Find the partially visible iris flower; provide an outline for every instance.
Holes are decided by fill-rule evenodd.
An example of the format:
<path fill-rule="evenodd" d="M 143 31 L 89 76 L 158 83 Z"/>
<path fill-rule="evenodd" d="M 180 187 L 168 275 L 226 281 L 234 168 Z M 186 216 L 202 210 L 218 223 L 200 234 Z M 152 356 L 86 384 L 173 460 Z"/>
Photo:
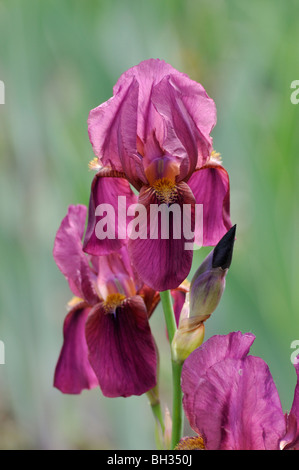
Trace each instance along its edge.
<path fill-rule="evenodd" d="M 261 358 L 248 355 L 251 346 L 255 338 L 254 334 L 234 332 L 224 336 L 217 335 L 210 338 L 191 354 L 186 360 L 183 366 L 182 377 L 183 404 L 185 413 L 193 430 L 197 433 L 197 437 L 183 438 L 177 448 L 182 449 L 233 450 L 268 450 L 291 449 L 299 450 L 299 364 L 295 365 L 297 380 L 292 407 L 289 414 L 284 414 L 278 393 L 268 366 Z"/>
<path fill-rule="evenodd" d="M 68 281 L 71 290 L 75 296 L 69 304 L 70 310 L 65 319 L 64 326 L 64 341 L 56 368 L 54 382 L 54 386 L 65 393 L 76 394 L 85 389 L 90 389 L 99 385 L 104 395 L 110 397 L 140 395 L 156 386 L 157 357 L 155 344 L 151 332 L 148 319 L 160 299 L 155 291 L 143 285 L 134 274 L 125 247 L 107 256 L 87 256 L 82 249 L 82 239 L 84 231 L 87 211 L 85 205 L 70 206 L 58 230 L 55 240 L 53 254 L 57 265 Z"/>
<path fill-rule="evenodd" d="M 190 208 L 190 235 L 183 234 L 178 239 L 171 229 L 167 240 L 160 236 L 156 239 L 151 238 L 149 223 L 147 223 L 147 236 L 129 240 L 129 252 L 133 265 L 141 279 L 149 286 L 158 291 L 177 288 L 188 275 L 191 267 L 193 251 L 185 249 L 185 241 L 192 242 L 196 239 L 202 239 L 203 246 L 214 246 L 231 226 L 228 175 L 213 147 L 210 134 L 216 122 L 216 110 L 214 102 L 201 85 L 161 60 L 149 59 L 123 73 L 113 89 L 113 97 L 90 112 L 88 123 L 89 136 L 96 158 L 91 165 L 97 172 L 92 183 L 90 200 L 88 225 L 84 243 L 84 251 L 93 255 L 102 255 L 125 244 L 127 240 L 117 232 L 115 239 L 98 239 L 95 232 L 96 218 L 95 211 L 99 204 L 112 204 L 118 213 L 118 195 L 125 195 L 127 204 L 122 211 L 137 200 L 131 186 L 139 193 L 138 203 L 145 206 L 149 220 L 151 206 L 164 204 L 171 208 L 176 203 L 181 209 L 187 204 Z M 194 215 L 195 204 L 203 204 L 203 229 L 195 224 Z M 183 222 L 176 220 L 176 224 L 183 230 Z"/>

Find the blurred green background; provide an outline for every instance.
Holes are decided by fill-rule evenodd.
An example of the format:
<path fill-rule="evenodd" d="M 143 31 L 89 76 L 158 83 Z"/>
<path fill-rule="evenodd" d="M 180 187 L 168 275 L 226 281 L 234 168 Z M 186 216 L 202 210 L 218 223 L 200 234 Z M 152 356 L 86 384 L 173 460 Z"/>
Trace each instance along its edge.
<path fill-rule="evenodd" d="M 0 338 L 5 344 L 6 365 L 0 365 L 0 449 L 154 449 L 153 422 L 146 398 L 104 399 L 99 390 L 87 391 L 78 396 L 64 395 L 52 387 L 53 375 L 62 342 L 62 327 L 70 294 L 67 284 L 52 259 L 52 248 L 56 231 L 70 204 L 87 203 L 92 175 L 87 166 L 93 155 L 87 132 L 88 111 L 111 97 L 113 85 L 123 71 L 145 59 L 158 56 L 201 83 L 217 104 L 218 122 L 213 134 L 215 149 L 221 153 L 231 181 L 231 213 L 233 223 L 237 223 L 237 239 L 232 266 L 227 277 L 227 287 L 221 303 L 206 326 L 206 337 L 236 330 L 253 332 L 257 337 L 251 352 L 264 358 L 269 365 L 280 394 L 284 410 L 290 410 L 295 383 L 295 372 L 290 360 L 290 343 L 299 338 L 299 184 L 299 107 L 290 102 L 290 83 L 299 78 L 299 6 L 297 1 L 178 0 L 97 0 L 82 1 L 0 0 L 0 78 L 5 84 L 5 104 L 0 106 Z M 158 309 L 151 322 L 161 353 L 161 391 L 163 408 L 171 405 L 169 391 L 169 352 L 165 338 L 162 313 Z M 193 271 L 210 249 L 201 249 L 195 255 Z"/>

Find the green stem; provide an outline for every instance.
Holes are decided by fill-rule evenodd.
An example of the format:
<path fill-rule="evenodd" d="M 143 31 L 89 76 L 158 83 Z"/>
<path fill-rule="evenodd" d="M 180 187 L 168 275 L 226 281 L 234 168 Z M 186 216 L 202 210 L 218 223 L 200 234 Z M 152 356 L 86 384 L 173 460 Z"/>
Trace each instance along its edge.
<path fill-rule="evenodd" d="M 171 297 L 170 290 L 166 291 L 160 292 L 160 296 L 163 308 L 166 325 L 168 333 L 169 339 L 170 344 L 171 344 L 176 330 L 176 322 L 173 310 Z"/>
<path fill-rule="evenodd" d="M 180 380 L 181 376 L 182 365 L 172 361 L 173 390 L 172 413 L 172 432 L 171 447 L 173 450 L 178 443 L 182 436 L 183 430 L 182 404 L 182 393 Z"/>
<path fill-rule="evenodd" d="M 176 446 L 180 439 L 182 435 L 183 420 L 182 405 L 182 395 L 181 386 L 180 382 L 181 376 L 182 365 L 177 363 L 172 359 L 172 428 L 172 432 L 171 447 L 172 449 Z M 173 310 L 171 296 L 170 291 L 164 291 L 159 293 L 160 295 L 167 329 L 170 343 L 171 345 L 176 329 L 176 322 Z"/>

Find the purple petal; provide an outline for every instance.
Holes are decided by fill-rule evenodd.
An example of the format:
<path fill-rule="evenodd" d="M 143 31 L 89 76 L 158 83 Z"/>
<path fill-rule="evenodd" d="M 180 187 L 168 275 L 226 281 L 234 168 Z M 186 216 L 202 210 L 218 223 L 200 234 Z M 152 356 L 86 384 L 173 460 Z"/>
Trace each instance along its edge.
<path fill-rule="evenodd" d="M 184 363 L 182 377 L 182 388 L 184 395 L 183 403 L 186 414 L 193 429 L 204 438 L 206 448 L 212 450 L 223 449 L 246 450 L 279 449 L 279 442 L 285 431 L 285 421 L 278 393 L 267 365 L 262 359 L 251 356 L 246 356 L 255 336 L 249 334 L 243 335 L 238 332 L 223 337 L 217 336 L 209 339 L 199 348 L 190 355 Z"/>
<path fill-rule="evenodd" d="M 113 177 L 114 173 L 105 170 L 95 175 L 92 184 L 89 205 L 88 223 L 83 246 L 85 252 L 96 256 L 105 255 L 118 250 L 127 243 L 127 224 L 130 219 L 126 217 L 128 206 L 137 202 L 137 198 L 131 189 L 127 180 L 122 177 Z M 104 219 L 108 222 L 106 226 L 104 222 L 101 224 L 103 235 L 107 238 L 99 239 L 99 231 L 97 231 L 97 223 Z M 96 210 L 102 209 L 102 217 L 97 219 Z M 107 232 L 106 236 L 104 232 Z"/>
<path fill-rule="evenodd" d="M 119 293 L 129 297 L 136 295 L 136 289 L 139 281 L 135 279 L 127 251 L 127 247 L 126 246 L 117 252 L 112 253 L 108 255 L 98 257 L 98 270 L 97 285 L 102 298 L 105 299 L 110 294 L 115 293 Z"/>
<path fill-rule="evenodd" d="M 93 370 L 88 360 L 88 353 L 85 335 L 85 324 L 90 308 L 86 308 L 85 304 L 81 303 L 72 309 L 68 314 L 64 323 L 64 342 L 56 368 L 54 380 L 54 386 L 64 393 L 73 394 L 78 394 L 84 389 L 90 389 L 98 386 L 98 382 Z"/>
<path fill-rule="evenodd" d="M 196 204 L 203 204 L 203 246 L 215 246 L 227 231 L 232 226 L 230 218 L 230 198 L 229 178 L 227 172 L 220 164 L 213 163 L 206 165 L 198 171 L 194 172 L 188 182 L 196 200 Z M 200 234 L 196 235 L 200 238 Z"/>
<path fill-rule="evenodd" d="M 291 410 L 287 418 L 287 430 L 286 434 L 282 440 L 280 444 L 281 448 L 299 450 L 299 362 L 294 364 L 297 376 L 297 381 L 295 389 L 293 402 Z"/>
<path fill-rule="evenodd" d="M 53 256 L 57 265 L 68 281 L 70 288 L 75 295 L 86 300 L 88 303 L 93 304 L 97 301 L 97 296 L 94 289 L 95 277 L 89 266 L 88 259 L 82 249 L 82 237 L 85 229 L 86 207 L 82 205 L 75 206 L 71 205 L 68 209 L 68 213 L 62 221 L 56 235 L 53 252 Z"/>
<path fill-rule="evenodd" d="M 122 111 L 128 104 L 132 108 L 132 96 L 135 96 L 137 86 L 137 96 L 138 94 L 138 85 L 135 78 L 131 77 L 126 82 L 122 81 L 122 86 L 118 88 L 114 96 L 104 103 L 90 111 L 88 122 L 88 131 L 90 140 L 95 154 L 100 160 L 103 166 L 112 168 L 113 170 L 124 171 L 122 163 L 119 154 L 119 141 L 120 123 Z M 137 100 L 135 100 L 135 109 L 132 110 L 131 118 L 133 122 L 132 126 L 132 130 L 135 134 L 135 154 L 136 152 L 136 140 Z"/>
<path fill-rule="evenodd" d="M 138 104 L 137 113 L 138 118 L 137 127 L 137 134 L 142 141 L 146 142 L 148 136 L 153 129 L 152 126 L 155 121 L 155 127 L 159 127 L 158 131 L 161 131 L 161 126 L 162 121 L 155 111 L 151 103 L 151 96 L 153 87 L 163 79 L 167 75 L 171 74 L 178 75 L 183 75 L 170 65 L 159 59 L 149 59 L 138 64 L 138 65 L 131 68 L 121 75 L 113 90 L 115 96 L 117 95 L 134 79 L 139 83 L 139 92 L 137 104 Z"/>
<path fill-rule="evenodd" d="M 139 276 L 145 284 L 158 291 L 162 291 L 178 287 L 188 275 L 191 267 L 193 252 L 190 248 L 186 249 L 185 243 L 192 245 L 194 239 L 194 235 L 187 239 L 184 235 L 183 216 L 183 204 L 190 205 L 191 209 L 190 213 L 191 217 L 190 225 L 194 227 L 193 211 L 194 199 L 192 194 L 187 184 L 182 182 L 177 185 L 177 192 L 178 198 L 175 205 L 178 212 L 169 217 L 169 233 L 163 233 L 160 215 L 150 217 L 151 209 L 154 205 L 161 207 L 153 189 L 144 186 L 141 191 L 139 197 L 139 203 L 146 208 L 146 214 L 142 223 L 146 237 L 133 239 L 131 233 L 128 248 L 132 263 Z M 158 228 L 155 239 L 150 230 L 156 226 Z M 167 225 L 168 214 L 166 213 L 163 219 L 163 224 Z M 174 231 L 180 228 L 180 234 Z M 174 204 L 170 204 L 169 208 L 174 207 Z M 165 203 L 164 208 L 168 209 Z"/>
<path fill-rule="evenodd" d="M 137 122 L 138 118 L 137 114 L 138 98 L 139 86 L 135 78 L 130 90 L 125 106 L 122 107 L 117 118 L 119 122 L 118 137 L 118 151 L 123 170 L 124 171 L 129 182 L 138 190 L 140 190 L 141 186 L 147 182 L 144 172 L 142 157 L 137 151 Z"/>
<path fill-rule="evenodd" d="M 135 296 L 124 301 L 122 305 L 117 308 L 115 314 L 105 313 L 103 304 L 95 307 L 91 312 L 86 325 L 86 337 L 89 350 L 89 360 L 97 376 L 101 388 L 104 395 L 110 397 L 140 395 L 148 391 L 156 385 L 156 374 L 157 362 L 155 346 L 148 321 L 146 308 L 141 296 Z"/>
<path fill-rule="evenodd" d="M 167 131 L 165 140 L 161 143 L 166 151 L 172 155 L 176 155 L 183 160 L 189 160 L 182 163 L 181 180 L 189 177 L 197 165 L 202 166 L 206 161 L 212 149 L 212 138 L 208 135 L 216 121 L 216 115 L 214 102 L 209 98 L 201 85 L 191 80 L 187 76 L 181 75 L 169 76 L 166 77 L 158 84 L 154 87 L 152 95 L 152 100 L 157 110 L 163 117 L 166 123 L 166 127 Z"/>

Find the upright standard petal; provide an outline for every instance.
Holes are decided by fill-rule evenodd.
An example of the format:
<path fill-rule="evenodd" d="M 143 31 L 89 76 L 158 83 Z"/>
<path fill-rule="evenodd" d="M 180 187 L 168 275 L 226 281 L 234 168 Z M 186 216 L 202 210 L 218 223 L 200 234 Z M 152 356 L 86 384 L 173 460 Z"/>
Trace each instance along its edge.
<path fill-rule="evenodd" d="M 126 297 L 130 297 L 136 295 L 136 284 L 128 257 L 127 248 L 123 247 L 119 252 L 114 252 L 108 255 L 98 257 L 98 271 L 97 284 L 101 298 L 106 299 L 107 296 L 113 293 L 118 293 Z"/>
<path fill-rule="evenodd" d="M 199 170 L 194 172 L 188 182 L 196 200 L 196 204 L 203 204 L 203 235 L 202 233 L 203 246 L 215 246 L 227 231 L 231 228 L 232 224 L 230 218 L 230 191 L 228 174 L 221 164 L 214 162 L 210 162 Z M 199 233 L 197 236 L 201 238 Z"/>
<path fill-rule="evenodd" d="M 142 141 L 146 142 L 148 136 L 153 130 L 151 126 L 155 120 L 157 125 L 158 116 L 153 117 L 152 115 L 150 120 L 149 116 L 153 111 L 151 101 L 153 87 L 158 83 L 166 76 L 170 74 L 177 75 L 183 75 L 175 69 L 169 64 L 162 60 L 156 59 L 149 59 L 142 62 L 123 73 L 117 82 L 113 90 L 113 94 L 117 96 L 128 83 L 132 83 L 135 79 L 139 85 L 137 116 L 138 116 L 137 125 L 137 134 Z"/>
<path fill-rule="evenodd" d="M 175 192 L 175 203 L 160 203 L 153 188 L 144 186 L 141 191 L 139 197 L 139 204 L 143 206 L 146 211 L 144 216 L 141 221 L 143 236 L 133 238 L 131 233 L 128 245 L 128 249 L 133 265 L 143 282 L 155 290 L 160 291 L 176 288 L 185 280 L 189 273 L 192 262 L 193 252 L 190 248 L 186 249 L 186 243 L 192 245 L 195 236 L 191 233 L 194 228 L 194 199 L 191 191 L 186 183 L 182 182 L 177 185 Z M 183 209 L 184 205 L 190 207 L 190 218 L 189 222 L 185 224 L 186 220 Z M 190 226 L 190 238 L 186 237 L 186 226 Z"/>
<path fill-rule="evenodd" d="M 88 121 L 88 131 L 90 140 L 95 154 L 100 160 L 104 167 L 109 167 L 117 171 L 123 171 L 123 167 L 119 155 L 119 139 L 121 110 L 126 107 L 129 100 L 131 100 L 131 94 L 136 86 L 136 80 L 132 77 L 125 82 L 123 81 L 122 86 L 118 88 L 117 93 L 106 102 L 90 111 Z M 138 112 L 136 107 L 135 114 Z"/>
<path fill-rule="evenodd" d="M 184 395 L 183 399 L 185 412 L 192 428 L 194 427 L 195 423 L 194 421 L 195 417 L 193 410 L 194 402 L 194 391 L 196 390 L 201 379 L 206 373 L 209 368 L 227 358 L 241 359 L 246 357 L 255 338 L 255 336 L 251 334 L 244 335 L 240 332 L 235 332 L 228 335 L 215 335 L 209 339 L 199 348 L 192 353 L 185 362 L 182 371 L 182 388 Z"/>
<path fill-rule="evenodd" d="M 95 175 L 92 184 L 89 204 L 88 223 L 83 246 L 85 252 L 96 256 L 105 255 L 118 250 L 127 243 L 127 225 L 129 218 L 127 220 L 127 210 L 129 206 L 136 203 L 137 199 L 123 173 L 118 173 L 108 169 L 104 169 Z"/>
<path fill-rule="evenodd" d="M 98 386 L 98 381 L 94 372 L 88 360 L 88 353 L 85 335 L 85 327 L 86 319 L 90 310 L 83 302 L 72 309 L 68 314 L 64 323 L 64 341 L 56 368 L 54 380 L 54 386 L 64 393 L 71 394 L 79 394 L 84 389 L 90 389 Z"/>
<path fill-rule="evenodd" d="M 192 416 L 190 423 L 193 429 L 204 439 L 206 450 L 272 450 L 279 449 L 279 442 L 285 431 L 285 420 L 278 393 L 266 362 L 259 358 L 245 355 L 253 335 L 240 336 L 239 332 L 228 335 L 226 341 L 221 337 L 213 337 L 190 355 L 183 366 L 182 387 L 184 394 L 184 408 L 188 417 Z M 191 371 L 192 366 L 197 359 L 195 370 Z M 216 352 L 218 338 L 220 353 Z"/>
<path fill-rule="evenodd" d="M 86 325 L 86 336 L 89 352 L 89 360 L 96 374 L 102 391 L 105 396 L 112 397 L 140 395 L 148 391 L 156 385 L 156 374 L 157 364 L 156 351 L 148 320 L 145 304 L 139 295 L 125 300 L 113 313 L 106 312 L 104 303 L 95 307 L 91 312 Z"/>
<path fill-rule="evenodd" d="M 88 259 L 82 249 L 82 239 L 84 231 L 86 215 L 86 207 L 82 205 L 70 205 L 67 214 L 62 221 L 56 235 L 53 252 L 53 256 L 58 267 L 68 281 L 71 289 L 75 296 L 85 299 L 88 303 L 93 304 L 97 301 L 97 297 L 94 286 L 95 282 L 95 276 L 90 268 Z"/>

